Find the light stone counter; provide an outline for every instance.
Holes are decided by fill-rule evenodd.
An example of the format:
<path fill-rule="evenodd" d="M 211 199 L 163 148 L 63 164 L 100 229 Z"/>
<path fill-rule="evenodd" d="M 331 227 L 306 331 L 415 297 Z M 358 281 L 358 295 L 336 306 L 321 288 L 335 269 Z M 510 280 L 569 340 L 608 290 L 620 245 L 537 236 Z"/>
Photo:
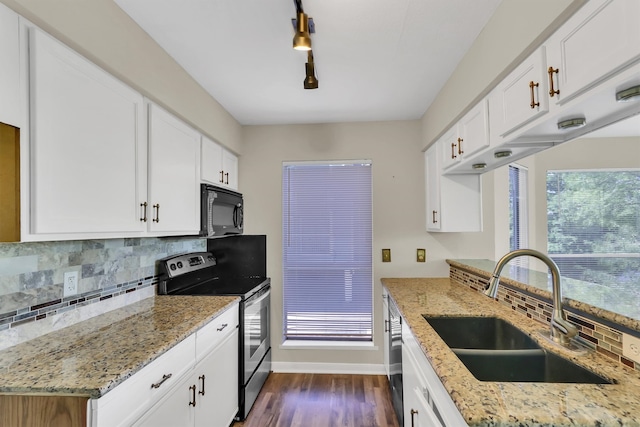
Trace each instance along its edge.
<path fill-rule="evenodd" d="M 154 296 L 138 302 L 0 351 L 0 393 L 23 394 L 68 394 L 98 398 L 119 384 L 216 317 L 232 307 L 240 300 L 236 297 L 200 296 Z"/>
<path fill-rule="evenodd" d="M 640 426 L 640 371 L 622 366 L 603 356 L 593 353 L 577 356 L 540 338 L 538 332 L 546 329 L 543 325 L 532 320 L 471 289 L 444 278 L 381 279 L 406 322 L 403 327 L 408 326 L 420 344 L 424 353 L 469 426 L 515 426 L 519 427 L 558 426 Z M 481 382 L 475 378 L 424 319 L 423 314 L 434 316 L 494 316 L 504 319 L 526 332 L 543 347 L 617 383 L 609 385 L 538 383 Z"/>

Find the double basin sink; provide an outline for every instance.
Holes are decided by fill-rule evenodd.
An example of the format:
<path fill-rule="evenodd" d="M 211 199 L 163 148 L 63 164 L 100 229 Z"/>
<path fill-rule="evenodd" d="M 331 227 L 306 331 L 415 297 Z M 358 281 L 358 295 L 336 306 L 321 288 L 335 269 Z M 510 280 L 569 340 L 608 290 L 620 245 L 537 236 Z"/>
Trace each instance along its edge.
<path fill-rule="evenodd" d="M 422 315 L 425 319 L 457 356 L 475 378 L 481 381 L 516 382 L 575 383 L 600 384 L 612 384 L 608 380 L 572 362 L 541 348 L 529 335 L 502 319 L 495 317 L 433 317 Z"/>

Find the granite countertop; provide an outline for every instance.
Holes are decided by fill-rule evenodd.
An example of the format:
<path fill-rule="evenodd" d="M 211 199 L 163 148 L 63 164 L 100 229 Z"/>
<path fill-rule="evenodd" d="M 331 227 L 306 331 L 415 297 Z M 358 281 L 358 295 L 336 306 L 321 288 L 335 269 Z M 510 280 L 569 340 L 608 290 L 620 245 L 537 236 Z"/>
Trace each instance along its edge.
<path fill-rule="evenodd" d="M 25 394 L 70 394 L 98 398 L 125 380 L 168 350 L 235 304 L 240 298 L 217 296 L 154 296 L 9 348 L 0 352 L 0 393 Z"/>
<path fill-rule="evenodd" d="M 540 338 L 538 332 L 546 330 L 545 326 L 534 321 L 479 293 L 446 278 L 399 278 L 381 280 L 398 307 L 408 326 L 420 344 L 424 353 L 469 426 L 514 426 L 521 427 L 554 426 L 640 426 L 640 372 L 623 366 L 595 353 L 577 356 Z M 441 315 L 494 316 L 504 319 L 526 332 L 543 347 L 593 371 L 598 374 L 615 382 L 609 385 L 534 383 L 482 382 L 475 378 L 424 319 L 423 314 L 435 316 Z"/>

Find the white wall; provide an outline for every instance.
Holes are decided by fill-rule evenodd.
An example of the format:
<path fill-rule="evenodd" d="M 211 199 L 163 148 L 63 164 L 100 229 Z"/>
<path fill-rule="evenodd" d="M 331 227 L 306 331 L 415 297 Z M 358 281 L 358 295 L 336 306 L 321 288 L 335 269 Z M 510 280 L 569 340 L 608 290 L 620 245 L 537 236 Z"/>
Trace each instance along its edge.
<path fill-rule="evenodd" d="M 241 126 L 229 113 L 194 80 L 132 20 L 112 0 L 0 0 L 0 1 L 134 88 L 190 123 L 201 131 L 238 154 L 242 154 Z"/>

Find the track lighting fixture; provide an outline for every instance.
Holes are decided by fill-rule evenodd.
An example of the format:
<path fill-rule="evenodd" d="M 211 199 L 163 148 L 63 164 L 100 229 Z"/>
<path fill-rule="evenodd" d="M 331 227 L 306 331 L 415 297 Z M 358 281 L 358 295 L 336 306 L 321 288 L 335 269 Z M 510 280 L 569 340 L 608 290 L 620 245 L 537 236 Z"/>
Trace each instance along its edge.
<path fill-rule="evenodd" d="M 310 51 L 311 49 L 311 40 L 309 30 L 308 16 L 302 12 L 297 12 L 297 18 L 296 33 L 293 39 L 293 48 L 297 50 Z"/>
<path fill-rule="evenodd" d="M 305 63 L 306 77 L 304 83 L 304 89 L 318 89 L 318 80 L 315 75 L 315 69 L 313 55 L 312 50 L 308 50 L 308 57 L 306 65 Z"/>

